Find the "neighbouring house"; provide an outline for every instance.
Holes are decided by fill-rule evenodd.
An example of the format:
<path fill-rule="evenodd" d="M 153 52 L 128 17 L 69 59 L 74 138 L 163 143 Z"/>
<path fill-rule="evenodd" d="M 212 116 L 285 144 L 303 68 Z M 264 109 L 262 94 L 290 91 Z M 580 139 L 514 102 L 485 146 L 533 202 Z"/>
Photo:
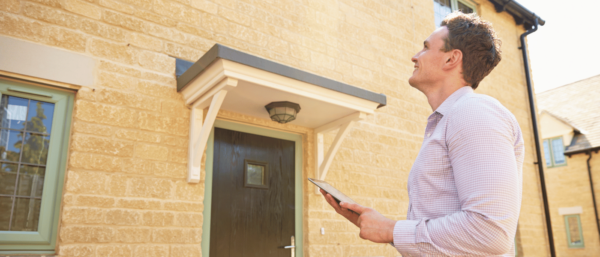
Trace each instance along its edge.
<path fill-rule="evenodd" d="M 237 256 L 242 251 L 264 256 L 399 256 L 392 246 L 361 241 L 355 227 L 333 212 L 306 178 L 323 178 L 362 204 L 375 208 L 392 219 L 405 219 L 408 207 L 407 178 L 423 139 L 427 116 L 432 112 L 424 96 L 406 82 L 414 69 L 411 58 L 443 17 L 453 10 L 474 12 L 492 23 L 502 41 L 503 60 L 475 91 L 495 97 L 515 115 L 523 132 L 526 153 L 523 170 L 523 201 L 515 243 L 517 256 L 549 256 L 551 247 L 546 229 L 544 196 L 536 163 L 534 128 L 529 106 L 526 73 L 519 36 L 544 20 L 511 0 L 420 0 L 412 1 L 294 0 L 3 0 L 0 4 L 0 218 L 0 255 L 103 256 Z M 294 120 L 284 124 L 272 121 L 269 114 L 282 121 Z M 594 237 L 586 236 L 586 247 Z M 285 102 L 275 108 L 271 102 Z"/>
<path fill-rule="evenodd" d="M 600 75 L 598 75 L 537 94 L 537 102 L 540 113 L 540 128 L 543 140 L 546 182 L 557 256 L 593 256 L 600 252 L 600 232 L 598 224 L 598 205 L 600 189 L 600 156 L 598 152 L 600 148 L 600 115 L 597 111 L 600 107 Z"/>

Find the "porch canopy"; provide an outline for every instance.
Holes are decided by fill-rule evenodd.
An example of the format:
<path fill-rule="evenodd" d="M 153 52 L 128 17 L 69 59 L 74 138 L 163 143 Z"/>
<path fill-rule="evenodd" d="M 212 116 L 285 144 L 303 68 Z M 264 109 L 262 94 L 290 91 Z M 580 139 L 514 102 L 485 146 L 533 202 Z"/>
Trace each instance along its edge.
<path fill-rule="evenodd" d="M 183 97 L 186 105 L 191 106 L 189 154 L 188 159 L 188 183 L 199 183 L 200 177 L 201 159 L 218 112 L 221 109 L 255 117 L 271 120 L 264 106 L 272 102 L 289 101 L 300 105 L 301 110 L 292 124 L 314 129 L 315 135 L 317 177 L 323 180 L 340 145 L 354 123 L 364 118 L 386 104 L 386 96 L 323 77 L 216 44 L 195 63 L 177 60 L 178 71 L 177 86 Z M 323 145 L 323 133 L 339 128 L 336 138 L 325 155 Z M 202 115 L 207 107 L 208 109 L 206 116 Z"/>

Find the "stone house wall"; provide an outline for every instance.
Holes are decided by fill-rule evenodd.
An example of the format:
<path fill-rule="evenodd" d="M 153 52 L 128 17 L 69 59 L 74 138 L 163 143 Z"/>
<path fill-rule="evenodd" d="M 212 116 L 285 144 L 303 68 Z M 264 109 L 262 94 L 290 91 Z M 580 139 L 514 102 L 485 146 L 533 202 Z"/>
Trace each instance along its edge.
<path fill-rule="evenodd" d="M 427 116 L 432 112 L 423 95 L 409 86 L 407 80 L 414 68 L 410 58 L 422 48 L 422 43 L 435 28 L 432 0 L 395 1 L 243 0 L 4 0 L 0 6 L 0 34 L 90 56 L 97 60 L 95 85 L 81 88 L 76 95 L 68 167 L 64 189 L 57 251 L 59 256 L 200 256 L 204 184 L 187 184 L 186 179 L 189 112 L 176 88 L 174 72 L 175 57 L 195 61 L 214 44 L 218 43 L 287 65 L 372 91 L 387 94 L 388 104 L 356 126 L 343 144 L 326 178 L 366 205 L 374 207 L 390 218 L 405 219 L 408 203 L 406 185 L 409 171 L 421 145 Z M 492 4 L 484 0 L 477 0 L 479 15 L 492 22 L 503 41 L 503 60 L 491 75 L 482 82 L 476 92 L 494 96 L 516 116 L 523 131 L 526 149 L 523 171 L 523 202 L 517 237 L 519 256 L 549 256 L 532 132 L 519 38 L 524 31 L 508 13 L 496 13 Z M 393 248 L 360 240 L 356 229 L 333 212 L 305 181 L 304 243 L 306 256 L 399 256 Z M 281 125 L 268 121 L 221 111 L 218 118 L 298 133 L 304 136 L 305 162 L 304 177 L 314 176 L 312 130 L 291 125 Z M 328 231 L 324 236 L 318 232 L 322 226 Z"/>

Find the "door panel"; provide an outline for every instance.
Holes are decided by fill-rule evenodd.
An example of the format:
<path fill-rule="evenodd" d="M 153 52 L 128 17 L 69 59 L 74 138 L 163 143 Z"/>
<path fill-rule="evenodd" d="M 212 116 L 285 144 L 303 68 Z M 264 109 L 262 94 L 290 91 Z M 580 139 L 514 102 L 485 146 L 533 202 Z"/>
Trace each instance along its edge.
<path fill-rule="evenodd" d="M 211 218 L 210 257 L 267 256 L 290 256 L 290 251 L 281 248 L 290 244 L 290 237 L 295 234 L 294 227 L 295 204 L 294 200 L 295 186 L 295 146 L 293 141 L 272 138 L 223 129 L 215 128 L 213 179 L 213 188 Z M 245 172 L 247 163 L 259 166 L 265 164 L 265 181 L 266 188 L 244 187 Z"/>

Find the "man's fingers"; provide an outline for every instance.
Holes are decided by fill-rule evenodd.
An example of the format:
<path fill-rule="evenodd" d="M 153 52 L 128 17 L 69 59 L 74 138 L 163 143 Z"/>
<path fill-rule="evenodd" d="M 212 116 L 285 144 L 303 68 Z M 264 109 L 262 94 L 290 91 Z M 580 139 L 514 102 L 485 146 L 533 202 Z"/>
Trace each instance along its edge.
<path fill-rule="evenodd" d="M 364 211 L 366 208 L 358 204 L 353 203 L 341 202 L 340 205 L 343 208 L 349 209 L 355 212 L 359 215 L 361 215 Z"/>

